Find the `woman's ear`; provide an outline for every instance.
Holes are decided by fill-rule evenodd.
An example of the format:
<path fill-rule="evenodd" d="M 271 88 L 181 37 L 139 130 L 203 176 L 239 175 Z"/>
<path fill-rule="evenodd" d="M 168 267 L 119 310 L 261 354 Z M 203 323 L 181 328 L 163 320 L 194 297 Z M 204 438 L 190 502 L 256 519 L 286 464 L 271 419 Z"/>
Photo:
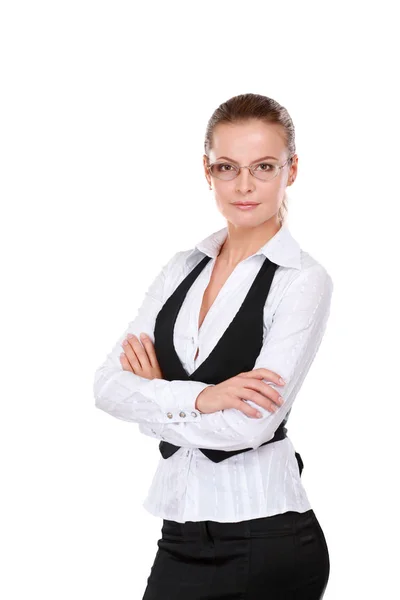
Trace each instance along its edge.
<path fill-rule="evenodd" d="M 292 185 L 294 182 L 297 176 L 298 166 L 298 157 L 296 153 L 292 158 L 291 165 L 288 178 L 288 185 Z"/>
<path fill-rule="evenodd" d="M 210 189 L 212 189 L 211 184 L 211 180 L 208 169 L 209 160 L 207 156 L 207 155 L 204 154 L 203 157 L 203 164 L 205 175 L 207 182 L 209 185 Z"/>

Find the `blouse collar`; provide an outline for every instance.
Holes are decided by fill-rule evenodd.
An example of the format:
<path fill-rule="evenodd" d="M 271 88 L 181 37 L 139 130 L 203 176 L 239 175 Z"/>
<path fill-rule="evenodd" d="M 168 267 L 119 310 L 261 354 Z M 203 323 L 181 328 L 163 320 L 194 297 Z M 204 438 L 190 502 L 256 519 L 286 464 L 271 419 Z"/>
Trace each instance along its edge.
<path fill-rule="evenodd" d="M 269 258 L 272 262 L 281 266 L 301 269 L 301 249 L 299 244 L 292 235 L 286 222 L 284 222 L 278 232 L 259 249 L 254 255 L 262 254 Z M 216 258 L 219 254 L 219 250 L 226 238 L 228 233 L 228 226 L 225 227 L 211 234 L 196 244 L 188 258 L 196 257 L 199 252 L 203 253 L 212 258 Z"/>

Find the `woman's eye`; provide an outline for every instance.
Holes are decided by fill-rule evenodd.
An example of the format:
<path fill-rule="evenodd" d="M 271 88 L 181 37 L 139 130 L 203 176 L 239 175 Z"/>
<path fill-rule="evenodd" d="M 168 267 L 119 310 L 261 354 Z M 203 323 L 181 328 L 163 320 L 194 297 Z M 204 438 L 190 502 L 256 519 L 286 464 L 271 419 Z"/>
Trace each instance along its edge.
<path fill-rule="evenodd" d="M 219 170 L 225 171 L 223 170 L 229 170 L 229 166 L 231 168 L 233 168 L 233 166 L 229 164 L 219 164 L 218 166 Z M 228 167 L 228 169 L 224 169 L 221 167 Z"/>
<path fill-rule="evenodd" d="M 265 167 L 269 167 L 269 169 L 267 168 L 263 168 L 259 170 L 269 170 L 274 168 L 274 166 L 270 164 L 266 163 L 260 163 L 255 167 L 257 168 L 262 166 Z"/>

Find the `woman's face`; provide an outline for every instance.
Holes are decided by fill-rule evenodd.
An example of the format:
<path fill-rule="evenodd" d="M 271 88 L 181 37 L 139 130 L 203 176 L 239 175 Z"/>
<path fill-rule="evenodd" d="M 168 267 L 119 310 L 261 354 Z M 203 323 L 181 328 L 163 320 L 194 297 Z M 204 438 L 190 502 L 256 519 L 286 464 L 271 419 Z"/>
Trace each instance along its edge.
<path fill-rule="evenodd" d="M 228 181 L 211 177 L 206 168 L 208 158 L 204 154 L 203 161 L 207 181 L 213 188 L 218 209 L 227 220 L 236 226 L 249 226 L 253 227 L 261 224 L 277 215 L 285 194 L 286 186 L 292 184 L 297 174 L 297 155 L 294 155 L 292 164 L 288 163 L 280 170 L 274 179 L 267 181 L 260 180 L 253 176 L 248 169 L 242 169 L 236 178 Z M 275 124 L 269 124 L 253 119 L 241 124 L 220 124 L 215 127 L 213 135 L 213 143 L 210 152 L 209 162 L 236 162 L 239 166 L 250 165 L 268 156 L 273 158 L 264 159 L 267 163 L 280 165 L 284 164 L 288 157 L 288 151 L 286 147 L 283 128 Z M 253 201 L 259 204 L 254 209 L 244 210 L 236 207 L 234 203 L 240 201 Z"/>

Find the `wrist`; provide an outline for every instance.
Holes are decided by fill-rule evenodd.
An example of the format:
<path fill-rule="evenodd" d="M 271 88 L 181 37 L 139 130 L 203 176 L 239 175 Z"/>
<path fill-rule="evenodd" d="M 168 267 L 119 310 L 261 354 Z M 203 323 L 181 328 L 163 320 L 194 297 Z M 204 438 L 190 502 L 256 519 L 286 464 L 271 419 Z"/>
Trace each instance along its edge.
<path fill-rule="evenodd" d="M 199 411 L 201 413 L 202 413 L 201 409 L 199 407 L 199 397 L 202 393 L 204 391 L 203 389 L 197 397 L 195 401 L 195 409 Z"/>
<path fill-rule="evenodd" d="M 200 398 L 210 386 L 208 386 L 202 390 L 201 391 L 198 395 L 195 402 L 195 409 L 199 411 L 200 413 L 204 414 L 200 407 L 201 404 L 203 404 L 204 396 L 200 399 Z"/>

